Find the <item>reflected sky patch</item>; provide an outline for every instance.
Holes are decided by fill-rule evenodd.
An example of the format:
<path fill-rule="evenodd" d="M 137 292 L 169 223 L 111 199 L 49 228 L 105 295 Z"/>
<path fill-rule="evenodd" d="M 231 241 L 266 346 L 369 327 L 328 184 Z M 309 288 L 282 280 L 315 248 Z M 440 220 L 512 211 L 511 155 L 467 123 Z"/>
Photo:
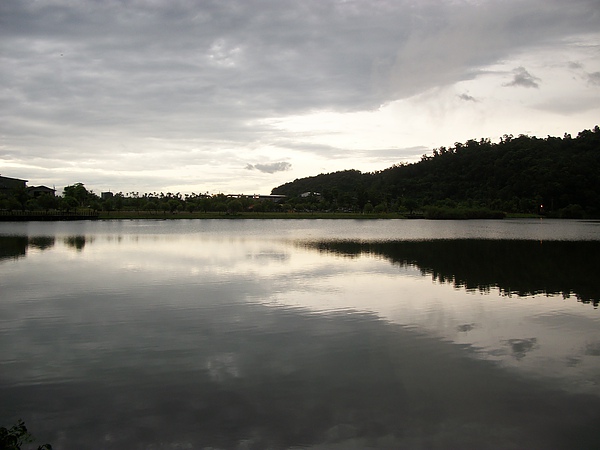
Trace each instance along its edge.
<path fill-rule="evenodd" d="M 285 222 L 270 240 L 256 230 L 239 233 L 239 223 L 229 229 L 177 234 L 164 222 L 165 232 L 111 234 L 113 223 L 98 234 L 1 236 L 0 363 L 1 418 L 24 418 L 37 437 L 61 448 L 147 448 L 199 447 L 230 448 L 560 448 L 587 447 L 600 438 L 595 424 L 600 416 L 600 339 L 598 309 L 578 298 L 581 276 L 561 270 L 565 276 L 548 284 L 529 269 L 526 289 L 512 283 L 512 259 L 497 257 L 492 271 L 481 272 L 476 248 L 487 254 L 532 254 L 530 241 L 489 243 L 412 241 L 405 243 L 348 239 L 344 241 L 291 239 Z M 564 253 L 569 246 L 544 242 L 544 258 Z M 582 261 L 597 243 L 585 242 L 586 250 L 570 241 Z M 332 231 L 315 227 L 301 234 L 326 235 Z M 446 254 L 450 248 L 461 258 Z"/>

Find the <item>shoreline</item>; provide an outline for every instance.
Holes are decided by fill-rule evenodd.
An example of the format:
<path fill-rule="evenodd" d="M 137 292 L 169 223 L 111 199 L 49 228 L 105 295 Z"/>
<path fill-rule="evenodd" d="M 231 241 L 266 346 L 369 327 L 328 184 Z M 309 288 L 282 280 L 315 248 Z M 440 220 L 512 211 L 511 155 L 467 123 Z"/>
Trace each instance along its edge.
<path fill-rule="evenodd" d="M 198 212 L 152 213 L 141 211 L 113 211 L 111 212 L 93 212 L 62 214 L 0 214 L 0 222 L 29 221 L 62 221 L 85 220 L 203 220 L 295 220 L 387 220 L 395 219 L 412 220 L 420 219 L 435 220 L 473 220 L 477 219 L 490 220 L 503 220 L 497 216 L 479 217 L 458 217 L 454 215 L 434 217 L 428 217 L 423 213 L 381 213 L 377 214 L 349 213 L 337 212 L 333 213 L 315 212 L 244 212 L 236 213 Z M 507 214 L 503 217 L 509 219 L 528 218 L 543 218 L 544 216 L 530 214 Z"/>

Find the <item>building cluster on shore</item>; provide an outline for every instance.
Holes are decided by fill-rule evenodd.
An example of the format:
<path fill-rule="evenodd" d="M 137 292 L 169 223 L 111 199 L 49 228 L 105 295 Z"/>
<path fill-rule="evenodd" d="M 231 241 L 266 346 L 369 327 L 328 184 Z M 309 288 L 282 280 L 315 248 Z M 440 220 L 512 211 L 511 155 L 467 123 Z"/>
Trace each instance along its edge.
<path fill-rule="evenodd" d="M 206 194 L 154 193 L 141 195 L 135 192 L 125 194 L 121 193 L 102 192 L 100 196 L 89 190 L 81 182 L 64 187 L 61 195 L 57 196 L 55 189 L 44 186 L 27 187 L 27 180 L 9 177 L 0 176 L 0 215 L 5 221 L 7 216 L 16 217 L 20 220 L 25 216 L 48 216 L 82 214 L 117 211 L 155 212 L 232 212 L 236 213 L 244 211 L 252 212 L 282 210 L 281 205 L 287 199 L 287 195 L 239 194 L 220 194 L 212 195 Z"/>
<path fill-rule="evenodd" d="M 56 196 L 56 189 L 41 185 L 37 186 L 27 186 L 28 180 L 19 179 L 0 175 L 0 195 L 10 195 L 17 190 L 26 190 L 31 197 L 36 198 L 44 194 Z M 287 197 L 286 195 L 256 194 L 227 194 L 226 197 L 232 199 L 271 200 L 269 201 L 278 202 L 283 200 Z M 102 192 L 100 198 L 103 200 L 114 198 L 114 193 L 107 191 L 109 192 Z"/>
<path fill-rule="evenodd" d="M 36 198 L 42 195 L 46 194 L 54 196 L 56 192 L 56 189 L 41 185 L 39 186 L 27 186 L 28 180 L 24 180 L 16 178 L 6 177 L 0 175 L 0 195 L 6 195 L 10 194 L 16 190 L 25 190 L 31 197 Z"/>

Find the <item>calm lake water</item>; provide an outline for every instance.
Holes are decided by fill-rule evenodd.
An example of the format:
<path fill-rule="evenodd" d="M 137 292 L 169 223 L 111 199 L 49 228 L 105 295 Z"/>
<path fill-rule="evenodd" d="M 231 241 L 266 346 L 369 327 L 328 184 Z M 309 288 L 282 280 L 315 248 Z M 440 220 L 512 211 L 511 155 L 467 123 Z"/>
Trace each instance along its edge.
<path fill-rule="evenodd" d="M 600 222 L 533 220 L 473 221 L 375 220 L 355 221 L 183 220 L 0 224 L 0 426 L 9 426 L 21 417 L 40 443 L 50 442 L 57 449 L 487 449 L 600 449 Z"/>

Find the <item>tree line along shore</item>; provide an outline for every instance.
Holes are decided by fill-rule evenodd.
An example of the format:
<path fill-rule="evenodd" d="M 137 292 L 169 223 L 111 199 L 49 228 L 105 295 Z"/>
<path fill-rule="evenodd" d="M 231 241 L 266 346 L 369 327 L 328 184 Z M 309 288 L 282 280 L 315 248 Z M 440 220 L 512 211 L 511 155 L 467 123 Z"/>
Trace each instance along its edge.
<path fill-rule="evenodd" d="M 376 211 L 421 211 L 432 217 L 450 214 L 460 215 L 462 211 L 498 211 L 509 214 L 530 214 L 570 218 L 600 218 L 600 129 L 597 125 L 593 130 L 583 130 L 575 137 L 565 134 L 562 138 L 549 136 L 543 139 L 522 135 L 516 137 L 505 134 L 498 143 L 492 143 L 489 139 L 473 140 L 435 149 L 432 155 L 424 155 L 418 163 L 400 164 L 381 171 L 368 173 L 350 170 L 302 178 L 273 189 L 272 193 L 286 195 L 293 199 L 307 192 L 315 192 L 327 204 L 331 203 L 344 208 L 372 208 Z"/>
<path fill-rule="evenodd" d="M 50 216 L 67 218 L 79 215 L 95 218 L 356 218 L 380 217 L 397 218 L 464 219 L 543 216 L 561 218 L 600 219 L 600 127 L 583 131 L 574 136 L 540 138 L 523 135 L 518 136 L 504 135 L 497 144 L 488 139 L 474 140 L 434 149 L 432 155 L 424 155 L 419 162 L 398 164 L 382 171 L 363 173 L 357 170 L 347 170 L 298 179 L 274 188 L 270 195 L 260 196 L 165 193 L 141 193 L 135 192 L 98 195 L 79 182 L 65 187 L 61 196 L 46 194 L 31 198 L 24 189 L 0 192 L 0 220 L 26 216 L 37 217 Z"/>

